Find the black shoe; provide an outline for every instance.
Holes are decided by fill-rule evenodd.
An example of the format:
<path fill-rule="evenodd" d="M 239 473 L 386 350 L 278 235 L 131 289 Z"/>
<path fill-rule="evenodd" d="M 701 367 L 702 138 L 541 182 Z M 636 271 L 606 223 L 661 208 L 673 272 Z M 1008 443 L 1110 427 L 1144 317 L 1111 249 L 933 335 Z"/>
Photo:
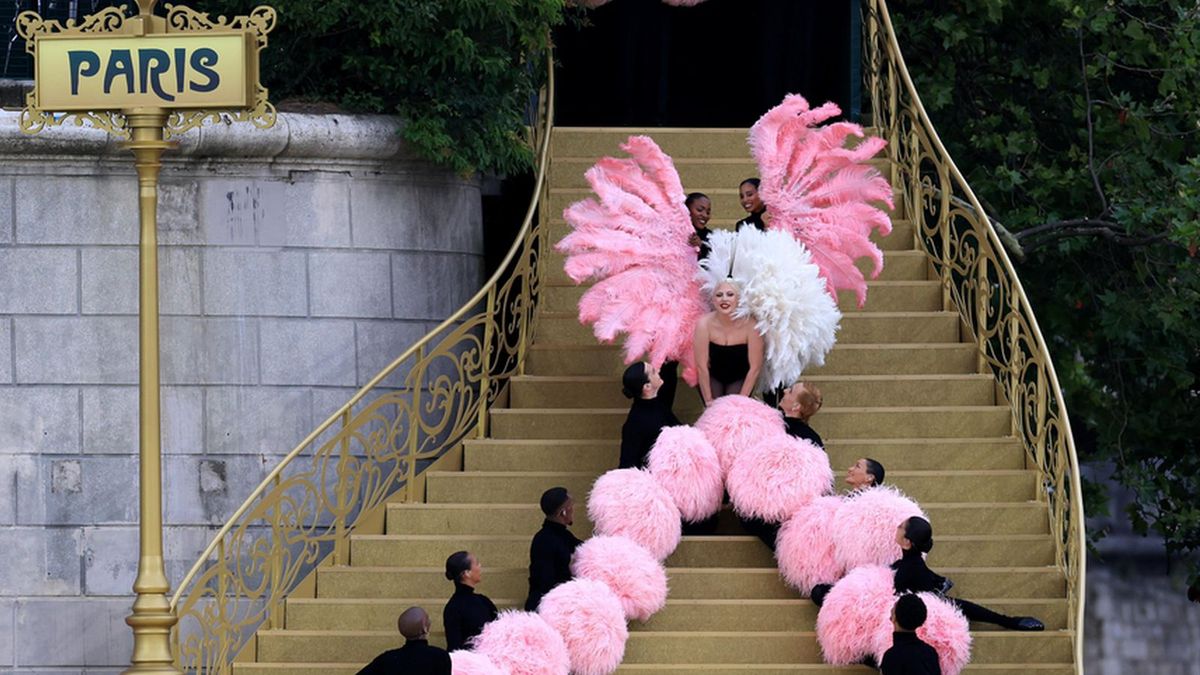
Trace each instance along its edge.
<path fill-rule="evenodd" d="M 948 594 L 953 587 L 954 583 L 951 579 L 945 578 L 943 583 L 939 591 L 940 594 L 944 595 Z"/>
<path fill-rule="evenodd" d="M 1018 617 L 1013 630 L 1035 632 L 1044 631 L 1045 629 L 1043 622 L 1033 617 Z"/>

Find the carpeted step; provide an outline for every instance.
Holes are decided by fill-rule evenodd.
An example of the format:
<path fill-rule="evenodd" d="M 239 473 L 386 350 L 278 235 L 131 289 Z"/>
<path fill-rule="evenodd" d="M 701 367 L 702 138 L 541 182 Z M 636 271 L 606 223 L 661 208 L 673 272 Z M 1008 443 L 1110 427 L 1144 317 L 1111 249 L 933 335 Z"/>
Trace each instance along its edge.
<path fill-rule="evenodd" d="M 551 244 L 555 244 L 572 231 L 571 227 L 561 216 L 562 210 L 572 203 L 592 196 L 591 191 L 586 189 L 557 189 L 550 192 L 549 206 L 553 219 L 549 222 L 546 234 Z M 906 251 L 915 249 L 915 228 L 913 222 L 902 217 L 902 210 L 898 208 L 892 211 L 892 231 L 887 235 L 882 235 L 875 231 L 870 238 L 884 251 Z M 712 192 L 713 204 L 713 219 L 710 223 L 710 229 L 732 229 L 735 223 L 747 215 L 737 202 L 735 190 L 717 190 Z M 561 267 L 563 262 L 563 255 L 555 251 L 551 251 L 547 259 L 547 265 Z"/>

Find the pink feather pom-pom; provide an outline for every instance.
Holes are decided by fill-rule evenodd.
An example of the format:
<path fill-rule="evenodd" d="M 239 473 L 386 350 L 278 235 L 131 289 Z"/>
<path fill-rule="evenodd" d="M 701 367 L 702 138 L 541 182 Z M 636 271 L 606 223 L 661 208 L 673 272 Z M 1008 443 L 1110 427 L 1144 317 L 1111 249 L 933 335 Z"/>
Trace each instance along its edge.
<path fill-rule="evenodd" d="M 505 675 L 504 671 L 495 666 L 490 660 L 483 656 L 470 651 L 462 650 L 457 650 L 450 653 L 452 664 L 452 675 Z"/>
<path fill-rule="evenodd" d="M 486 624 L 481 634 L 475 639 L 474 651 L 487 659 L 502 671 L 511 675 L 568 675 L 571 665 L 567 647 L 561 635 L 537 614 L 523 611 L 502 611 L 495 620 Z"/>
<path fill-rule="evenodd" d="M 651 474 L 641 469 L 617 469 L 605 473 L 596 480 L 588 497 L 588 513 L 597 534 L 626 537 L 644 548 L 658 560 L 664 560 L 675 550 L 681 538 L 681 515 L 670 496 Z"/>
<path fill-rule="evenodd" d="M 833 473 L 826 453 L 810 441 L 782 434 L 767 437 L 743 450 L 728 472 L 727 487 L 734 509 L 742 516 L 757 518 L 770 522 L 780 522 L 812 500 L 832 490 Z"/>
<path fill-rule="evenodd" d="M 826 596 L 817 618 L 816 633 L 826 663 L 833 665 L 851 665 L 870 655 L 881 655 L 891 644 L 892 635 L 891 610 L 894 604 L 893 584 L 894 572 L 888 567 L 872 565 L 852 570 L 834 585 Z"/>
<path fill-rule="evenodd" d="M 781 575 L 787 583 L 805 595 L 809 595 L 816 584 L 831 584 L 838 580 L 844 570 L 836 564 L 831 533 L 835 514 L 842 500 L 839 496 L 830 495 L 819 497 L 793 513 L 782 525 L 777 535 L 775 555 Z"/>
<path fill-rule="evenodd" d="M 763 439 L 778 435 L 785 435 L 786 431 L 781 412 L 751 398 L 738 395 L 728 395 L 716 399 L 708 406 L 695 425 L 708 439 L 716 450 L 724 472 L 728 472 L 738 454 L 748 447 Z"/>
<path fill-rule="evenodd" d="M 860 490 L 849 494 L 838 508 L 834 521 L 833 534 L 836 562 L 842 569 L 850 570 L 863 565 L 889 565 L 903 555 L 895 539 L 898 526 L 910 516 L 926 517 L 918 505 L 894 487 L 885 485 Z"/>
<path fill-rule="evenodd" d="M 939 657 L 939 664 L 943 675 L 958 675 L 970 661 L 972 640 L 969 630 L 969 622 L 957 607 L 952 603 L 934 593 L 922 592 L 917 595 L 924 601 L 927 611 L 926 622 L 916 630 L 917 636 L 936 650 Z"/>
<path fill-rule="evenodd" d="M 628 634 L 623 608 L 618 598 L 604 583 L 587 579 L 576 579 L 555 587 L 542 598 L 538 611 L 539 615 L 559 632 L 565 643 L 570 656 L 571 672 L 576 675 L 603 675 L 615 671 L 623 657 Z"/>
<path fill-rule="evenodd" d="M 722 469 L 715 449 L 702 432 L 691 426 L 666 427 L 661 431 L 648 457 L 648 470 L 672 498 L 685 521 L 694 522 L 706 519 L 718 511 L 722 505 L 724 486 Z"/>
<path fill-rule="evenodd" d="M 627 538 L 618 536 L 593 536 L 577 548 L 572 558 L 571 569 L 576 578 L 595 580 L 606 584 L 621 602 L 626 618 L 644 621 L 664 607 L 668 593 L 668 580 L 664 566 L 645 549 Z"/>

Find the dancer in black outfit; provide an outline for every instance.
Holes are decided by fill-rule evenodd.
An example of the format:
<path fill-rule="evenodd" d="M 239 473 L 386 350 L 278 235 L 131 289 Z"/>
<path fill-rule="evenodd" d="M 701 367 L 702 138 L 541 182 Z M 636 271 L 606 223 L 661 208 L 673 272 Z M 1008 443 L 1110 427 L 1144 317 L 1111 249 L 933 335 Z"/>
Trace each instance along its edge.
<path fill-rule="evenodd" d="M 954 584 L 948 579 L 936 574 L 926 565 L 923 555 L 933 549 L 932 526 L 924 519 L 914 515 L 898 525 L 896 539 L 903 551 L 903 557 L 890 566 L 895 570 L 894 585 L 896 593 L 919 592 L 935 592 L 945 594 Z M 1043 631 L 1045 625 L 1034 617 L 1010 617 L 962 599 L 945 597 L 960 609 L 968 620 L 994 624 L 1007 629 L 1023 631 Z"/>
<path fill-rule="evenodd" d="M 403 647 L 382 653 L 359 671 L 357 675 L 391 675 L 402 672 L 406 675 L 452 675 L 452 664 L 448 651 L 428 645 L 428 636 L 430 629 L 430 620 L 428 614 L 419 607 L 410 607 L 401 614 L 397 622 L 399 631 L 407 639 Z"/>
<path fill-rule="evenodd" d="M 740 230 L 744 227 L 750 226 L 760 230 L 766 230 L 766 223 L 764 217 L 767 207 L 763 203 L 759 194 L 760 179 L 755 177 L 745 179 L 739 186 L 739 197 L 741 205 L 749 213 L 746 217 L 736 223 L 735 230 Z"/>
<path fill-rule="evenodd" d="M 453 595 L 444 607 L 443 618 L 447 647 L 449 651 L 467 648 L 469 641 L 481 633 L 485 624 L 495 619 L 498 613 L 496 606 L 487 596 L 476 593 L 475 589 L 482 580 L 482 567 L 475 556 L 466 551 L 458 551 L 447 558 L 445 572 L 446 578 L 454 582 L 455 589 Z"/>
<path fill-rule="evenodd" d="M 571 579 L 570 562 L 574 551 L 582 542 L 566 528 L 573 524 L 574 502 L 567 490 L 561 486 L 547 490 L 541 497 L 540 506 L 546 518 L 541 529 L 532 539 L 530 551 L 529 593 L 524 607 L 526 611 L 536 611 L 542 597 L 554 587 Z"/>
<path fill-rule="evenodd" d="M 707 226 L 711 216 L 711 201 L 707 195 L 699 192 L 695 192 L 687 195 L 684 203 L 688 210 L 694 230 L 688 241 L 689 245 L 699 247 L 698 260 L 706 259 L 712 250 L 707 241 L 713 232 Z"/>
<path fill-rule="evenodd" d="M 925 623 L 927 616 L 927 608 L 919 596 L 912 594 L 904 594 L 896 602 L 892 611 L 892 621 L 894 626 L 893 645 L 885 653 L 879 666 L 882 675 L 942 675 L 936 650 L 917 636 L 915 630 Z"/>
<path fill-rule="evenodd" d="M 681 424 L 671 409 L 677 384 L 677 362 L 667 362 L 661 371 L 644 362 L 639 362 L 628 367 L 622 376 L 622 391 L 625 396 L 634 400 L 622 429 L 622 437 L 619 462 L 619 468 L 644 467 L 649 452 L 663 428 Z"/>

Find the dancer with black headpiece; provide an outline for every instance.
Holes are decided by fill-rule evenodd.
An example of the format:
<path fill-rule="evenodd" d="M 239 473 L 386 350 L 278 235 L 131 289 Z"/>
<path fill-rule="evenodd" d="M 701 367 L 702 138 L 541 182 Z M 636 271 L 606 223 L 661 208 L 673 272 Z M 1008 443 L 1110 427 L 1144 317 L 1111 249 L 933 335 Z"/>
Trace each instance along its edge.
<path fill-rule="evenodd" d="M 623 426 L 619 463 L 619 468 L 635 468 L 644 467 L 649 452 L 663 428 L 681 424 L 671 409 L 677 383 L 677 363 L 671 362 L 665 363 L 661 372 L 648 363 L 640 362 L 627 367 L 622 377 L 622 392 L 626 398 L 632 399 L 631 409 Z"/>
<path fill-rule="evenodd" d="M 570 562 L 576 548 L 582 543 L 568 528 L 573 524 L 574 502 L 566 488 L 554 487 L 544 492 L 540 500 L 540 507 L 545 516 L 543 525 L 533 538 L 530 549 L 529 593 L 524 607 L 526 611 L 536 611 L 542 597 L 556 586 L 572 579 Z"/>

